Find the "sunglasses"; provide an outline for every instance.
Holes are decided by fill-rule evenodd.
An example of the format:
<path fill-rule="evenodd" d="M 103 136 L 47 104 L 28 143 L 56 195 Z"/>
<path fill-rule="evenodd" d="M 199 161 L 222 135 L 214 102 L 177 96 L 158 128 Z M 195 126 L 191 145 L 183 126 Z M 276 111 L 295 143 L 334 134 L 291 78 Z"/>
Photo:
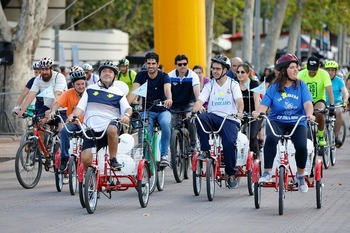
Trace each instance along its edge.
<path fill-rule="evenodd" d="M 188 63 L 177 63 L 178 66 L 187 66 Z"/>
<path fill-rule="evenodd" d="M 237 71 L 237 74 L 245 74 L 247 72 L 241 71 Z"/>

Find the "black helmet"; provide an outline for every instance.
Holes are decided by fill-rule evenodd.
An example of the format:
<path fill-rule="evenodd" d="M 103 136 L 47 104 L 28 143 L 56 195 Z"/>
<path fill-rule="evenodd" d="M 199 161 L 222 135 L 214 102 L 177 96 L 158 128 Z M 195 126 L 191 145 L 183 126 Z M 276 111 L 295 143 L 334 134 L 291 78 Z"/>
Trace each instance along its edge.
<path fill-rule="evenodd" d="M 69 77 L 71 78 L 71 82 L 73 83 L 78 80 L 86 80 L 86 75 L 83 69 L 84 68 L 82 68 L 78 66 L 74 66 L 70 68 L 69 73 Z"/>
<path fill-rule="evenodd" d="M 223 55 L 217 55 L 215 56 L 211 59 L 212 63 L 215 62 L 217 62 L 221 64 L 227 68 L 227 70 L 229 70 L 231 66 L 231 63 L 229 58 Z"/>
<path fill-rule="evenodd" d="M 102 69 L 107 68 L 109 68 L 113 70 L 116 76 L 118 72 L 116 67 L 113 63 L 112 61 L 107 60 L 103 62 L 98 69 L 99 73 L 100 74 L 102 70 Z"/>
<path fill-rule="evenodd" d="M 294 62 L 298 64 L 299 64 L 299 60 L 295 55 L 291 54 L 286 54 L 282 56 L 276 61 L 275 69 L 278 71 L 280 71 L 282 68 L 287 67 L 288 67 L 290 63 Z"/>

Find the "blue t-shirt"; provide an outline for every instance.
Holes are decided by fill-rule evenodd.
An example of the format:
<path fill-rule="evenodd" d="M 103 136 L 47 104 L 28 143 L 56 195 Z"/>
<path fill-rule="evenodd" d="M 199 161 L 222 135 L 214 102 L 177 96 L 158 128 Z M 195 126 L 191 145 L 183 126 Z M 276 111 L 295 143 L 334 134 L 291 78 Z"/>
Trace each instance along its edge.
<path fill-rule="evenodd" d="M 141 71 L 137 73 L 134 83 L 138 83 L 141 85 L 148 81 L 147 92 L 147 98 L 146 109 L 149 109 L 152 105 L 153 101 L 158 100 L 162 101 L 166 100 L 166 97 L 164 91 L 164 84 L 169 83 L 170 85 L 170 79 L 167 73 L 162 72 L 158 70 L 158 72 L 157 76 L 153 79 L 148 76 L 148 71 Z M 151 111 L 158 112 L 162 112 L 167 110 L 165 107 L 153 106 L 151 110 Z M 143 98 L 143 101 L 145 101 L 145 98 Z"/>
<path fill-rule="evenodd" d="M 343 100 L 341 88 L 345 88 L 345 84 L 343 80 L 343 79 L 336 75 L 332 81 L 332 87 L 334 99 L 334 103 L 341 103 L 345 102 Z M 326 91 L 326 104 L 329 105 L 328 93 Z"/>
<path fill-rule="evenodd" d="M 260 104 L 269 107 L 271 110 L 269 116 L 270 121 L 275 121 L 285 123 L 295 124 L 301 116 L 306 115 L 303 104 L 308 101 L 312 101 L 312 97 L 310 92 L 306 84 L 299 80 L 299 84 L 297 89 L 294 89 L 295 85 L 294 84 L 289 87 L 285 87 L 285 92 L 278 92 L 278 85 L 276 82 L 269 87 Z M 301 125 L 307 126 L 307 122 L 305 118 L 300 122 L 300 126 Z"/>

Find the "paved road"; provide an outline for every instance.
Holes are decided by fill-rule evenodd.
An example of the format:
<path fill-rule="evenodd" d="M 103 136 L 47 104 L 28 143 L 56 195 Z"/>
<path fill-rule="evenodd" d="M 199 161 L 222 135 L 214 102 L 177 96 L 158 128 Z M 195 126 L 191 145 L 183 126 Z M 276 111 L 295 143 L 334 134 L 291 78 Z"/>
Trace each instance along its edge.
<path fill-rule="evenodd" d="M 99 232 L 103 231 L 126 232 L 256 232 L 262 233 L 267 232 L 349 232 L 350 226 L 349 220 L 350 198 L 350 148 L 348 135 L 347 142 L 338 152 L 338 158 L 336 166 L 324 171 L 323 203 L 321 209 L 316 209 L 316 189 L 310 188 L 308 193 L 287 192 L 285 202 L 284 215 L 278 216 L 278 193 L 271 189 L 263 189 L 261 208 L 255 210 L 253 196 L 248 195 L 246 180 L 242 180 L 240 186 L 233 190 L 216 186 L 216 193 L 213 201 L 209 202 L 203 189 L 200 196 L 194 196 L 192 188 L 192 180 L 186 180 L 180 184 L 175 183 L 171 170 L 167 170 L 165 189 L 161 192 L 156 191 L 150 197 L 149 205 L 145 208 L 140 208 L 137 193 L 134 188 L 124 192 L 113 192 L 111 201 L 101 194 L 95 214 L 90 215 L 80 205 L 78 195 L 70 196 L 67 184 L 63 187 L 63 191 L 59 194 L 55 189 L 53 173 L 44 172 L 39 184 L 33 189 L 25 190 L 18 183 L 15 175 L 13 159 L 0 163 L 0 220 L 1 232 L 36 232 Z M 0 157 L 14 157 L 19 139 L 0 138 Z"/>

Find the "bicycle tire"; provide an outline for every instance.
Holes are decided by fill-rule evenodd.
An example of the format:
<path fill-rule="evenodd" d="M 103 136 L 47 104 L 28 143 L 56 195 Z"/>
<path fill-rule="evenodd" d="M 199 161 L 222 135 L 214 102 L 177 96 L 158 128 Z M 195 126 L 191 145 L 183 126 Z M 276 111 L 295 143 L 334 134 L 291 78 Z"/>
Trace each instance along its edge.
<path fill-rule="evenodd" d="M 255 208 L 258 209 L 260 208 L 261 200 L 261 185 L 257 182 L 256 182 L 252 185 L 254 185 L 254 191 L 253 189 L 254 195 Z"/>
<path fill-rule="evenodd" d="M 77 180 L 77 176 L 76 157 L 72 155 L 71 154 L 69 161 L 68 174 L 69 172 L 69 187 L 70 193 L 71 195 L 75 195 L 77 189 L 77 185 L 78 181 Z"/>
<path fill-rule="evenodd" d="M 29 189 L 34 188 L 38 183 L 41 177 L 42 171 L 42 162 L 39 150 L 33 140 L 27 141 L 19 147 L 16 153 L 15 166 L 15 171 L 17 179 L 23 188 Z"/>
<path fill-rule="evenodd" d="M 279 191 L 279 215 L 283 215 L 284 208 L 285 190 L 284 182 L 285 172 L 285 167 L 281 166 L 279 169 L 279 175 L 278 179 L 279 185 L 278 183 Z"/>
<path fill-rule="evenodd" d="M 184 156 L 184 179 L 189 179 L 191 170 L 192 158 L 192 153 L 189 152 L 190 144 L 188 132 L 187 134 L 183 134 L 184 136 L 184 146 L 185 144 L 183 151 L 182 149 Z"/>
<path fill-rule="evenodd" d="M 340 148 L 344 143 L 346 138 L 346 134 L 347 128 L 345 127 L 347 127 L 345 122 L 343 119 L 342 123 L 342 127 L 341 125 L 340 131 L 338 136 L 340 139 L 342 143 L 341 145 L 337 146 L 337 148 Z"/>
<path fill-rule="evenodd" d="M 328 131 L 328 127 L 325 127 L 324 132 L 324 137 L 327 144 L 323 148 L 324 152 L 323 150 L 323 156 L 322 154 L 324 167 L 326 169 L 328 169 L 330 165 L 331 147 L 329 143 L 329 136 L 330 136 Z"/>
<path fill-rule="evenodd" d="M 55 183 L 56 189 L 58 192 L 61 192 L 63 187 L 63 173 L 60 172 L 59 168 L 54 168 L 55 179 Z"/>
<path fill-rule="evenodd" d="M 86 204 L 86 209 L 89 214 L 93 214 L 95 212 L 97 205 L 98 195 L 98 191 L 97 176 L 96 171 L 93 167 L 89 167 L 86 173 L 85 178 L 84 196 L 85 206 Z"/>
<path fill-rule="evenodd" d="M 171 135 L 170 147 L 171 157 L 171 163 L 174 177 L 177 183 L 181 183 L 183 181 L 184 177 L 184 172 L 185 164 L 184 157 L 182 154 L 183 149 L 182 148 L 182 138 L 181 134 L 179 130 L 174 130 Z"/>
<path fill-rule="evenodd" d="M 154 156 L 152 152 L 152 148 L 150 144 L 147 142 L 144 143 L 143 152 L 143 157 L 148 161 L 150 170 L 150 193 L 151 195 L 154 191 L 156 187 L 158 177 L 157 176 L 157 164 L 156 164 Z"/>
<path fill-rule="evenodd" d="M 196 163 L 196 170 L 192 172 L 193 176 L 193 188 L 195 196 L 198 196 L 200 194 L 201 190 L 202 174 L 202 170 L 203 164 L 202 160 L 197 160 Z M 194 160 L 193 162 L 195 162 Z"/>
<path fill-rule="evenodd" d="M 335 132 L 333 127 L 331 128 L 332 130 L 329 136 L 330 140 L 328 141 L 331 143 L 330 152 L 330 163 L 333 167 L 336 164 L 337 150 L 338 147 L 336 146 L 335 139 Z"/>
<path fill-rule="evenodd" d="M 320 180 L 316 181 L 316 203 L 317 209 L 320 209 L 322 206 L 322 184 Z"/>
<path fill-rule="evenodd" d="M 210 157 L 207 161 L 206 181 L 207 189 L 207 196 L 209 201 L 213 201 L 215 193 L 215 164 L 213 159 L 211 158 Z"/>
<path fill-rule="evenodd" d="M 139 201 L 142 208 L 145 208 L 148 204 L 150 192 L 150 175 L 148 167 L 147 168 L 148 164 L 146 163 L 144 163 L 142 170 L 142 179 L 137 181 L 137 186 Z"/>
<path fill-rule="evenodd" d="M 158 191 L 162 191 L 164 190 L 165 180 L 165 168 L 167 167 L 161 166 L 160 165 L 158 161 L 157 164 L 157 189 Z"/>
<path fill-rule="evenodd" d="M 253 171 L 250 170 L 246 171 L 247 181 L 248 192 L 251 197 L 254 193 L 254 189 L 255 187 L 253 183 L 252 182 L 252 172 Z"/>
<path fill-rule="evenodd" d="M 84 182 L 79 182 L 78 185 L 79 197 L 80 203 L 82 207 L 82 208 L 86 208 L 85 202 L 84 197 L 85 199 L 84 190 Z"/>

